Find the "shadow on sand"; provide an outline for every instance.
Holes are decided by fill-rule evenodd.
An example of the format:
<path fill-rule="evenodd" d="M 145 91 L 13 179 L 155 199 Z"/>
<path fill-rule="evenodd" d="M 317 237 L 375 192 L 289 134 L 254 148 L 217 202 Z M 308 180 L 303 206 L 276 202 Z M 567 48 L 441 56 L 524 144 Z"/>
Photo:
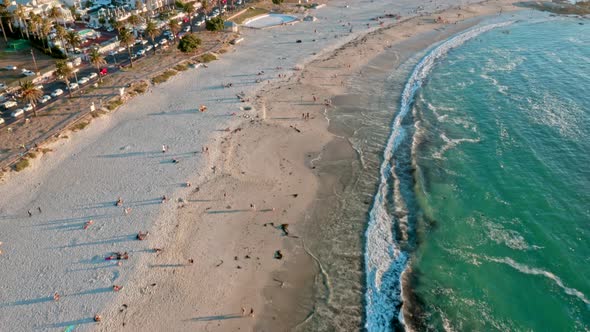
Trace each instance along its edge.
<path fill-rule="evenodd" d="M 212 321 L 223 320 L 240 318 L 244 318 L 245 317 L 239 314 L 227 314 L 225 315 L 220 315 L 208 316 L 198 317 L 192 318 L 186 321 L 203 322 Z"/>

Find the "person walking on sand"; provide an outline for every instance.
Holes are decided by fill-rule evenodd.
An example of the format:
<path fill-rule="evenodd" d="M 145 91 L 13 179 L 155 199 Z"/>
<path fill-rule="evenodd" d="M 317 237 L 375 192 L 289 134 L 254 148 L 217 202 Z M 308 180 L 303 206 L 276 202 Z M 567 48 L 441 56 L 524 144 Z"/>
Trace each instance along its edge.
<path fill-rule="evenodd" d="M 246 312 L 246 309 L 243 307 L 241 307 L 241 315 L 244 316 L 245 316 Z"/>
<path fill-rule="evenodd" d="M 253 318 L 254 316 L 254 310 L 252 307 L 250 310 L 249 316 Z"/>
<path fill-rule="evenodd" d="M 167 151 L 166 146 L 167 145 L 162 145 L 162 153 L 165 153 Z"/>

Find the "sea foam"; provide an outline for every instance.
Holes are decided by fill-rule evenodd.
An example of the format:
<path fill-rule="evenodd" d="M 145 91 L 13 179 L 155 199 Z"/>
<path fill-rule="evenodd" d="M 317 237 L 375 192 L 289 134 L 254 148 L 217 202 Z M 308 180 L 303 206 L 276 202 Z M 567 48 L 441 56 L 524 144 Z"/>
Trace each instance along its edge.
<path fill-rule="evenodd" d="M 395 236 L 393 229 L 394 218 L 389 212 L 388 203 L 393 191 L 391 187 L 394 159 L 396 152 L 408 135 L 401 123 L 410 110 L 416 93 L 422 85 L 438 59 L 447 54 L 450 50 L 483 33 L 493 29 L 510 25 L 513 22 L 509 21 L 475 28 L 455 36 L 440 44 L 432 50 L 417 64 L 407 82 L 402 95 L 400 109 L 393 120 L 391 133 L 384 150 L 383 161 L 380 170 L 380 179 L 370 212 L 366 233 L 365 262 L 366 275 L 365 312 L 366 317 L 365 328 L 370 331 L 390 331 L 395 320 L 402 325 L 404 320 L 401 316 L 402 299 L 401 276 L 407 265 L 409 257 L 409 253 L 402 251 L 394 240 Z"/>

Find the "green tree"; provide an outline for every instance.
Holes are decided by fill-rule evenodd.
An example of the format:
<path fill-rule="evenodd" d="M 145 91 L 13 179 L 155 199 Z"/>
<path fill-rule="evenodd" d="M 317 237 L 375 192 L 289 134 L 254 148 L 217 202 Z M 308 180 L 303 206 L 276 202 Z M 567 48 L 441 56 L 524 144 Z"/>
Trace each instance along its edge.
<path fill-rule="evenodd" d="M 19 28 L 21 36 L 24 40 L 23 29 L 27 36 L 27 40 L 29 37 L 28 27 L 26 23 L 26 19 L 27 17 L 24 10 L 24 6 L 20 4 L 17 4 L 17 8 L 15 12 L 15 16 L 18 20 L 19 24 Z"/>
<path fill-rule="evenodd" d="M 105 64 L 106 64 L 106 61 L 102 54 L 96 48 L 92 48 L 89 54 L 90 63 L 92 64 L 96 67 L 100 82 L 102 82 L 102 77 L 100 74 L 100 67 Z"/>
<path fill-rule="evenodd" d="M 188 53 L 196 51 L 201 44 L 201 41 L 195 34 L 191 33 L 187 34 L 181 38 L 179 43 L 178 48 L 181 52 Z"/>
<path fill-rule="evenodd" d="M 49 11 L 47 16 L 51 19 L 58 25 L 58 20 L 62 18 L 63 18 L 63 13 L 62 13 L 60 8 L 53 6 Z M 63 22 L 64 28 L 66 27 L 65 20 Z"/>
<path fill-rule="evenodd" d="M 209 7 L 209 2 L 206 0 L 201 0 L 200 2 L 202 6 L 201 5 L 201 10 L 202 12 L 206 12 L 208 5 Z"/>
<path fill-rule="evenodd" d="M 40 29 L 43 39 L 46 43 L 48 49 L 51 54 L 52 52 L 51 47 L 49 47 L 48 36 L 50 34 L 53 27 L 53 24 L 50 19 L 47 18 L 43 18 Z"/>
<path fill-rule="evenodd" d="M 138 15 L 132 14 L 127 20 L 129 24 L 130 24 L 135 27 L 136 26 L 140 24 L 142 20 L 141 19 Z"/>
<path fill-rule="evenodd" d="M 66 42 L 67 30 L 63 27 L 59 25 L 57 25 L 56 28 L 56 36 L 60 41 L 64 51 L 64 53 L 66 56 L 67 57 L 68 55 Z"/>
<path fill-rule="evenodd" d="M 276 5 L 280 5 L 282 4 L 284 0 L 272 0 L 272 3 Z"/>
<path fill-rule="evenodd" d="M 70 88 L 69 90 L 70 83 L 70 79 L 74 74 L 73 68 L 68 65 L 68 61 L 66 60 L 57 60 L 56 63 L 56 69 L 54 73 L 57 78 L 62 79 L 63 79 L 67 87 L 69 92 L 70 98 L 72 98 L 72 92 Z"/>
<path fill-rule="evenodd" d="M 40 99 L 43 94 L 43 92 L 35 86 L 32 81 L 26 81 L 20 83 L 21 94 L 20 99 L 32 105 L 35 118 L 37 116 L 36 105 L 37 101 Z"/>
<path fill-rule="evenodd" d="M 224 20 L 219 16 L 217 17 L 216 17 L 206 21 L 206 29 L 210 31 L 222 31 L 224 28 Z"/>
<path fill-rule="evenodd" d="M 122 29 L 121 29 L 119 37 L 121 45 L 127 48 L 130 62 L 130 66 L 133 67 L 133 62 L 132 57 L 131 48 L 135 41 L 135 37 L 134 36 L 128 29 L 124 28 Z"/>
<path fill-rule="evenodd" d="M 151 41 L 154 46 L 154 55 L 156 52 L 155 41 L 155 37 L 157 37 L 160 33 L 160 32 L 155 23 L 155 22 L 151 21 L 151 20 L 147 22 L 146 27 L 144 31 L 144 33 Z"/>
<path fill-rule="evenodd" d="M 65 37 L 65 39 L 72 49 L 73 50 L 82 44 L 81 38 L 80 37 L 77 31 L 68 31 Z"/>

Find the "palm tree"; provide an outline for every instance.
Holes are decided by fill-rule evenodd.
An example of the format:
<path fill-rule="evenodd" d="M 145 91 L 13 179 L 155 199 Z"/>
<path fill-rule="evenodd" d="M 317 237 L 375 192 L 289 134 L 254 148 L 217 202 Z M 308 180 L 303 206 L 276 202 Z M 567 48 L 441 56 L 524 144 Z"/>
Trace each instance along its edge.
<path fill-rule="evenodd" d="M 118 31 L 116 32 L 120 32 L 120 31 L 123 27 L 123 26 L 122 22 L 119 21 L 115 18 L 117 17 L 112 17 L 109 19 L 109 23 L 111 26 L 112 27 Z"/>
<path fill-rule="evenodd" d="M 156 37 L 161 33 L 154 22 L 150 20 L 150 21 L 147 22 L 146 27 L 144 31 L 145 35 L 149 37 L 151 41 L 154 46 L 154 55 L 156 52 L 156 48 L 154 44 L 155 37 Z"/>
<path fill-rule="evenodd" d="M 68 57 L 67 46 L 65 40 L 66 42 L 67 31 L 65 28 L 59 25 L 56 25 L 56 36 L 60 41 L 64 51 L 66 57 Z"/>
<path fill-rule="evenodd" d="M 74 31 L 70 31 L 66 34 L 65 38 L 67 42 L 73 50 L 79 46 L 80 46 L 82 42 L 78 32 Z"/>
<path fill-rule="evenodd" d="M 192 32 L 193 32 L 192 19 L 192 17 L 195 11 L 195 8 L 193 3 L 186 3 L 185 5 L 184 3 L 183 11 L 188 15 L 189 19 L 189 23 L 191 31 Z"/>
<path fill-rule="evenodd" d="M 14 18 L 14 14 L 8 11 L 8 9 L 11 5 L 11 0 L 3 0 L 3 2 L 2 6 L 4 10 L 2 12 L 2 18 L 6 18 L 9 27 L 10 33 L 13 34 L 13 31 L 12 22 Z M 4 33 L 4 29 L 2 26 L 3 31 Z"/>
<path fill-rule="evenodd" d="M 104 57 L 99 53 L 98 49 L 94 48 L 93 47 L 91 51 L 89 54 L 90 63 L 91 63 L 96 66 L 97 71 L 99 75 L 99 79 L 101 83 L 102 81 L 102 77 L 100 74 L 100 66 L 106 64 L 106 61 Z"/>
<path fill-rule="evenodd" d="M 176 37 L 179 32 L 180 32 L 181 28 L 181 27 L 177 20 L 173 19 L 171 19 L 168 24 L 168 26 L 171 32 L 173 33 L 174 41 L 176 41 Z"/>
<path fill-rule="evenodd" d="M 51 47 L 49 47 L 48 35 L 50 34 L 53 27 L 53 25 L 51 21 L 47 18 L 43 18 L 41 23 L 40 30 L 43 39 L 46 43 L 48 49 L 51 54 L 52 52 Z"/>
<path fill-rule="evenodd" d="M 33 35 L 36 39 L 40 39 L 39 27 L 42 19 L 40 15 L 36 14 L 33 12 L 29 12 L 29 27 Z"/>
<path fill-rule="evenodd" d="M 202 6 L 202 8 L 201 8 L 203 12 L 206 12 L 206 10 L 209 4 L 207 0 L 201 0 L 200 2 Z"/>
<path fill-rule="evenodd" d="M 2 30 L 3 35 L 5 42 L 6 44 L 7 42 L 7 38 L 4 26 L 4 18 L 7 17 L 8 12 L 6 7 L 2 4 L 1 6 L 0 4 L 0 27 Z"/>
<path fill-rule="evenodd" d="M 19 24 L 21 36 L 21 38 L 24 38 L 23 32 L 23 28 L 27 36 L 27 39 L 29 39 L 29 35 L 27 26 L 26 21 L 26 14 L 25 14 L 23 5 L 19 4 L 17 5 L 17 9 L 15 12 L 15 16 L 17 17 Z"/>
<path fill-rule="evenodd" d="M 119 36 L 120 40 L 120 44 L 127 48 L 128 50 L 129 58 L 131 67 L 133 67 L 133 63 L 132 59 L 131 48 L 135 41 L 135 37 L 133 35 L 128 29 L 124 28 L 121 31 Z"/>
<path fill-rule="evenodd" d="M 49 10 L 48 15 L 49 18 L 55 21 L 55 22 L 57 26 L 58 20 L 58 19 L 63 18 L 63 14 L 60 9 L 60 8 L 57 7 L 55 6 Z M 63 23 L 64 29 L 66 26 L 65 19 L 64 21 L 63 19 Z"/>
<path fill-rule="evenodd" d="M 141 19 L 138 15 L 132 14 L 127 20 L 132 26 L 136 26 L 140 24 L 141 23 Z"/>
<path fill-rule="evenodd" d="M 43 92 L 35 86 L 32 81 L 27 81 L 20 83 L 21 93 L 20 99 L 32 105 L 35 118 L 37 116 L 36 107 L 36 102 L 40 99 L 43 94 Z"/>
<path fill-rule="evenodd" d="M 72 98 L 72 92 L 70 88 L 70 79 L 73 75 L 74 73 L 73 68 L 69 66 L 67 60 L 57 60 L 56 63 L 56 70 L 54 74 L 59 78 L 64 80 L 65 83 L 68 88 L 70 98 Z"/>

